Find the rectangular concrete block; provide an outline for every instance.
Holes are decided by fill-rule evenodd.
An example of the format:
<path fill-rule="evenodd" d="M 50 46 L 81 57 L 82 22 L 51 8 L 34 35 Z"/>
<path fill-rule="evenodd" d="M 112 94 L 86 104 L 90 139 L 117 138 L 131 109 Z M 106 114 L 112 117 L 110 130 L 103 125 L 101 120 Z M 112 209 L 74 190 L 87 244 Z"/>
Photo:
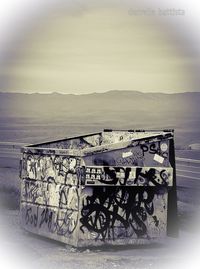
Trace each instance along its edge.
<path fill-rule="evenodd" d="M 108 131 L 99 133 L 29 146 L 23 148 L 21 175 L 21 225 L 28 231 L 75 246 L 82 246 L 110 244 L 143 244 L 162 239 L 171 233 L 172 222 L 176 222 L 177 215 L 176 208 L 176 189 L 173 134 L 172 130 L 158 131 Z"/>

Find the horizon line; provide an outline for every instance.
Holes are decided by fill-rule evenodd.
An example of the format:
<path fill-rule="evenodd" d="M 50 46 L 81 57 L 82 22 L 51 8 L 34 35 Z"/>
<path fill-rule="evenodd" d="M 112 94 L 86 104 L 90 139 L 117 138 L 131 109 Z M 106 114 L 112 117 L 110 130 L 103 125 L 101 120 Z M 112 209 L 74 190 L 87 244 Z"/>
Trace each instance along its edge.
<path fill-rule="evenodd" d="M 176 94 L 193 93 L 200 93 L 199 91 L 192 91 L 174 92 L 163 92 L 159 91 L 153 92 L 154 91 L 150 92 L 135 90 L 109 90 L 101 92 L 96 92 L 96 91 L 88 93 L 68 93 L 57 91 L 42 92 L 36 91 L 31 92 L 19 91 L 1 91 L 0 89 L 0 93 L 7 94 L 25 94 L 30 95 L 35 94 L 48 95 L 52 94 L 65 95 L 71 95 L 78 96 L 85 95 L 100 94 L 104 94 L 112 92 L 128 92 L 146 94 L 160 94 L 171 95 Z"/>

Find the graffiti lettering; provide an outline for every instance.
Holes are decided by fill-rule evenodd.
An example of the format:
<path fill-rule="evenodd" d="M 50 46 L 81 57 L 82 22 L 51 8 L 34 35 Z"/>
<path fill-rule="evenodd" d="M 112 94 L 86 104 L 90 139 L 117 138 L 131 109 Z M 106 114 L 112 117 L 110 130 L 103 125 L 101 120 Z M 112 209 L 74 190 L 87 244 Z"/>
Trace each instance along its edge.
<path fill-rule="evenodd" d="M 154 203 L 153 205 L 154 197 L 156 192 L 155 189 L 146 189 L 122 187 L 109 188 L 101 187 L 96 187 L 93 191 L 93 196 L 87 197 L 82 209 L 80 222 L 82 223 L 81 230 L 84 234 L 87 230 L 91 232 L 95 232 L 97 239 L 111 239 L 113 240 L 129 236 L 135 236 L 138 238 L 148 238 L 148 233 L 147 220 L 148 216 L 152 216 L 152 221 L 153 225 L 157 225 L 160 217 L 154 215 Z"/>
<path fill-rule="evenodd" d="M 86 178 L 86 184 L 89 185 L 122 185 L 143 186 L 168 186 L 172 184 L 172 168 L 164 168 L 155 167 L 157 168 L 139 167 L 134 167 L 102 166 L 95 166 L 93 167 L 85 167 L 85 174 L 83 174 L 83 177 Z"/>
<path fill-rule="evenodd" d="M 78 221 L 78 210 L 70 210 L 72 209 L 66 210 L 56 209 L 49 207 L 44 207 L 33 205 L 31 206 L 25 206 L 22 211 L 25 216 L 25 222 L 27 226 L 29 226 L 33 227 L 37 229 L 38 228 L 46 232 L 54 233 L 58 235 L 64 236 L 68 236 L 73 233 L 73 232 L 76 228 Z"/>
<path fill-rule="evenodd" d="M 75 158 L 67 157 L 63 157 L 54 155 L 46 156 L 32 155 L 28 154 L 24 159 L 23 163 L 25 175 L 24 173 L 23 177 L 26 178 L 44 181 L 50 183 L 56 183 L 76 185 L 78 184 L 78 181 L 76 173 L 76 169 L 79 165 L 80 160 Z"/>

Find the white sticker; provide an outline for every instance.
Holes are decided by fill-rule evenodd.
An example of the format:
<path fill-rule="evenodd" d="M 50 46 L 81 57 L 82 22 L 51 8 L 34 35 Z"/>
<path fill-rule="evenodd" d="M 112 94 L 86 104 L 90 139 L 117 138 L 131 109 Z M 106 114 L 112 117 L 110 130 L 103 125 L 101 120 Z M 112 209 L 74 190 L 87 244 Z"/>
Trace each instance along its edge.
<path fill-rule="evenodd" d="M 168 147 L 169 146 L 165 143 L 162 143 L 160 147 L 162 149 L 160 150 L 164 152 L 167 151 Z"/>
<path fill-rule="evenodd" d="M 134 154 L 130 151 L 128 152 L 126 152 L 122 153 L 122 157 L 125 158 L 126 158 L 133 155 Z"/>
<path fill-rule="evenodd" d="M 163 157 L 157 154 L 155 154 L 154 157 L 154 161 L 156 161 L 160 163 L 163 163 L 164 159 Z"/>

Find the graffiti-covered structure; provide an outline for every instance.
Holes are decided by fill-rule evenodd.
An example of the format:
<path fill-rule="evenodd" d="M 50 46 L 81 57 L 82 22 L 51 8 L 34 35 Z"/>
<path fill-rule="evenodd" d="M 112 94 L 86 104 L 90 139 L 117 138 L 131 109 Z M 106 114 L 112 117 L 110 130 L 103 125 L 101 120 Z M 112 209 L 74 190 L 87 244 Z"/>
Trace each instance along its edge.
<path fill-rule="evenodd" d="M 22 150 L 23 154 L 21 164 L 21 219 L 22 225 L 26 230 L 75 246 L 82 246 L 108 244 L 142 244 L 157 239 L 176 234 L 177 205 L 176 196 L 175 164 L 173 130 L 155 131 L 120 131 L 104 130 L 103 132 L 24 147 Z"/>

